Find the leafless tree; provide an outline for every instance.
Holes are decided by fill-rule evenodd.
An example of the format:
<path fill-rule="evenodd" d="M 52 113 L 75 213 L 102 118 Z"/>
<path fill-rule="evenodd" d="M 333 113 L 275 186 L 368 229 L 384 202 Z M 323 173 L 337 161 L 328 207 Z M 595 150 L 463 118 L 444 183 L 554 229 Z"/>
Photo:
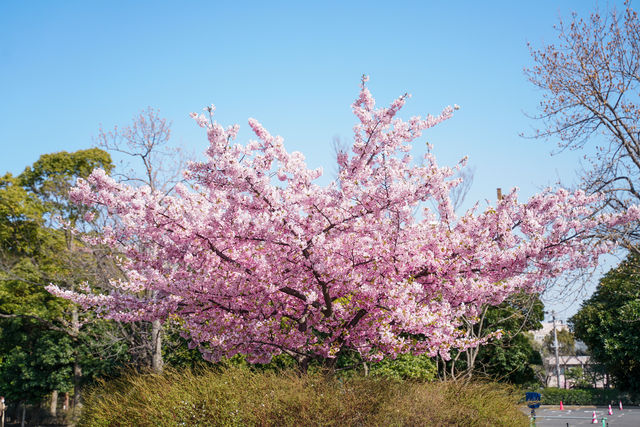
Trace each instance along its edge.
<path fill-rule="evenodd" d="M 581 188 L 590 193 L 603 193 L 603 199 L 596 207 L 599 212 L 620 211 L 640 202 L 640 102 L 640 21 L 627 0 L 622 14 L 613 9 L 603 14 L 594 11 L 587 20 L 573 14 L 569 22 L 562 21 L 556 26 L 558 41 L 538 50 L 529 45 L 535 66 L 525 70 L 529 80 L 543 92 L 538 114 L 532 116 L 544 125 L 531 136 L 538 138 L 558 140 L 559 150 L 584 150 L 585 163 L 581 172 Z M 629 248 L 635 247 L 640 241 L 640 226 L 635 226 L 601 231 L 601 237 L 618 240 Z"/>
<path fill-rule="evenodd" d="M 179 147 L 170 145 L 171 129 L 171 123 L 159 116 L 158 112 L 149 106 L 135 117 L 130 125 L 121 128 L 117 126 L 111 131 L 100 130 L 96 142 L 98 146 L 110 152 L 116 157 L 120 157 L 120 161 L 113 174 L 118 180 L 134 185 L 141 185 L 148 186 L 153 192 L 158 191 L 167 194 L 171 193 L 176 183 L 181 182 L 187 159 Z M 162 349 L 163 331 L 160 320 L 153 320 L 151 324 L 151 335 L 149 341 L 142 344 L 142 348 L 149 348 L 151 353 L 151 368 L 156 372 L 162 371 L 163 367 Z M 157 296 L 153 294 L 146 297 L 154 298 Z"/>
<path fill-rule="evenodd" d="M 95 142 L 99 147 L 108 151 L 116 157 L 120 157 L 120 163 L 112 175 L 119 180 L 134 185 L 147 185 L 154 191 L 160 191 L 166 194 L 171 192 L 175 184 L 183 180 L 182 175 L 186 165 L 187 159 L 180 147 L 172 146 L 170 142 L 171 134 L 171 123 L 159 116 L 158 112 L 149 106 L 133 118 L 132 123 L 125 127 L 115 126 L 113 130 L 107 131 L 101 128 Z"/>

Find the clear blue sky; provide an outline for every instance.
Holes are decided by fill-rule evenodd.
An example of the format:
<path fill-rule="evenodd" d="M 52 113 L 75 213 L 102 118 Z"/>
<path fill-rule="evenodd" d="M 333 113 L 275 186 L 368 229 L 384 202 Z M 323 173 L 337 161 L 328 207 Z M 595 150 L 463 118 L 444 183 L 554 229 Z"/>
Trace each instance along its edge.
<path fill-rule="evenodd" d="M 527 42 L 540 47 L 555 40 L 554 24 L 574 10 L 585 17 L 599 3 L 593 0 L 553 1 L 419 1 L 225 2 L 207 1 L 154 1 L 0 1 L 0 172 L 19 173 L 44 153 L 89 148 L 101 123 L 106 129 L 127 124 L 138 111 L 150 105 L 173 122 L 173 142 L 199 154 L 206 148 L 206 137 L 187 115 L 212 103 L 217 106 L 217 120 L 224 124 L 238 123 L 245 129 L 248 116 L 260 120 L 272 133 L 282 135 L 289 150 L 303 151 L 311 167 L 322 166 L 329 176 L 334 170 L 332 140 L 337 136 L 349 142 L 354 119 L 349 106 L 357 94 L 360 75 L 366 72 L 371 78 L 369 86 L 379 103 L 386 103 L 405 92 L 413 94 L 402 116 L 437 114 L 445 105 L 461 105 L 454 118 L 426 135 L 441 164 L 452 164 L 467 154 L 476 174 L 469 201 L 495 198 L 495 188 L 520 187 L 522 199 L 560 179 L 571 185 L 579 157 L 575 152 L 550 157 L 554 144 L 524 139 L 517 135 L 536 126 L 523 112 L 535 113 L 540 94 L 528 83 L 522 69 L 531 64 Z M 574 304 L 561 318 L 579 308 Z M 621 1 L 608 1 L 621 9 Z"/>

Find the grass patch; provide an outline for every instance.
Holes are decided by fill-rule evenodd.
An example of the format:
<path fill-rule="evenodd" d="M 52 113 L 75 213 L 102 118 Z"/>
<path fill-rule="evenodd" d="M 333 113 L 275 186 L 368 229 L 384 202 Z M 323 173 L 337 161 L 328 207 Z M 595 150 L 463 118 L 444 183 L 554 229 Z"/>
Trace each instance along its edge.
<path fill-rule="evenodd" d="M 400 381 L 386 378 L 359 377 L 342 380 L 320 374 L 299 375 L 293 371 L 277 372 L 257 372 L 243 367 L 231 367 L 221 370 L 204 369 L 195 371 L 169 370 L 161 375 L 126 375 L 114 381 L 97 384 L 88 392 L 79 426 L 331 426 L 414 426 L 418 425 L 439 426 L 528 426 L 527 418 L 518 410 L 518 396 L 513 389 L 501 385 L 485 383 L 423 382 Z"/>

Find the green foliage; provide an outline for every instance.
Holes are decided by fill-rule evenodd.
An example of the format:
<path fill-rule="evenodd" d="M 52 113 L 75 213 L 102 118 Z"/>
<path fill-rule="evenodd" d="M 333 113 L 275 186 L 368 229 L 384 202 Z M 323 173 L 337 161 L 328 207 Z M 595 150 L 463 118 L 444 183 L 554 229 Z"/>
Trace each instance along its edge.
<path fill-rule="evenodd" d="M 538 295 L 533 295 L 525 293 L 522 293 L 513 295 L 497 306 L 489 308 L 486 318 L 486 323 L 490 325 L 492 329 L 501 329 L 506 332 L 516 332 L 540 329 L 542 326 L 541 322 L 544 318 L 544 306 Z"/>
<path fill-rule="evenodd" d="M 58 269 L 58 263 L 54 256 L 62 247 L 59 231 L 44 228 L 44 217 L 46 210 L 41 199 L 23 187 L 20 180 L 7 174 L 0 181 L 0 379 L 0 393 L 9 399 L 35 402 L 53 389 L 68 390 L 70 386 L 69 352 L 72 347 L 69 337 L 48 327 L 56 319 L 62 317 L 69 302 L 54 297 L 44 289 L 44 278 L 54 274 Z"/>
<path fill-rule="evenodd" d="M 69 190 L 75 183 L 78 178 L 86 178 L 95 168 L 103 168 L 109 173 L 113 167 L 110 155 L 106 152 L 97 148 L 93 148 L 69 153 L 64 151 L 55 153 L 42 155 L 31 167 L 27 167 L 19 177 L 22 185 L 42 200 L 45 204 L 47 212 L 60 214 L 72 222 L 77 219 L 82 208 L 69 202 L 68 194 Z"/>
<path fill-rule="evenodd" d="M 518 396 L 510 389 L 498 384 L 402 382 L 390 379 L 355 377 L 342 380 L 320 374 L 301 375 L 296 372 L 258 371 L 236 367 L 219 370 L 182 371 L 168 370 L 163 375 L 125 376 L 115 381 L 99 383 L 87 396 L 80 424 L 86 426 L 171 426 L 178 425 L 201 426 L 286 426 L 312 425 L 335 426 L 391 425 L 527 426 L 527 419 L 517 408 Z"/>
<path fill-rule="evenodd" d="M 37 316 L 44 319 L 49 320 L 61 317 L 69 303 L 65 300 L 54 297 L 44 289 L 42 278 L 43 274 L 42 270 L 35 264 L 31 258 L 21 257 L 8 270 L 0 271 L 0 313 L 7 313 L 21 315 Z"/>
<path fill-rule="evenodd" d="M 574 388 L 589 388 L 591 384 L 585 377 L 585 373 L 582 367 L 574 367 L 566 370 L 565 373 L 566 378 L 570 380 Z"/>
<path fill-rule="evenodd" d="M 480 348 L 477 363 L 477 369 L 495 380 L 504 381 L 514 384 L 530 384 L 538 382 L 532 365 L 542 365 L 542 360 L 540 354 L 534 347 L 531 339 L 525 332 L 542 328 L 541 322 L 544 318 L 544 306 L 537 295 L 518 294 L 509 298 L 497 307 L 490 307 L 487 311 L 485 322 L 491 332 L 501 328 L 504 337 Z"/>
<path fill-rule="evenodd" d="M 477 370 L 496 380 L 520 385 L 529 384 L 536 384 L 538 381 L 533 366 L 542 364 L 542 359 L 540 354 L 533 346 L 529 337 L 523 333 L 516 333 L 504 337 L 496 343 L 492 343 L 480 349 L 479 356 L 478 366 Z"/>
<path fill-rule="evenodd" d="M 41 323 L 29 318 L 14 318 L 3 321 L 0 330 L 0 353 L 2 357 L 0 364 L 0 393 L 10 401 L 24 401 L 36 403 L 45 395 L 54 390 L 67 391 L 71 390 L 71 364 L 73 357 L 73 342 L 67 335 L 46 329 Z"/>
<path fill-rule="evenodd" d="M 370 370 L 371 377 L 378 377 L 401 380 L 408 380 L 427 381 L 434 380 L 437 375 L 437 369 L 436 365 L 432 359 L 425 355 L 416 356 L 409 354 L 403 354 L 394 359 L 385 358 L 379 362 L 372 364 Z"/>
<path fill-rule="evenodd" d="M 110 155 L 106 151 L 96 148 L 90 149 L 80 150 L 70 153 L 64 151 L 48 154 L 41 155 L 37 161 L 31 166 L 26 168 L 22 175 L 23 185 L 31 189 L 34 193 L 41 194 L 58 192 L 62 181 L 62 185 L 73 184 L 78 177 L 87 178 L 95 168 L 103 168 L 108 173 L 112 170 L 113 166 Z"/>
<path fill-rule="evenodd" d="M 257 364 L 250 365 L 246 360 L 244 355 L 237 354 L 227 362 L 224 366 L 245 367 L 243 368 L 251 367 L 253 370 L 261 372 L 265 371 L 274 372 L 292 371 L 299 368 L 297 361 L 291 356 L 285 354 L 275 355 L 268 364 Z M 315 366 L 315 371 L 318 371 L 318 366 Z M 313 367 L 310 371 L 314 371 Z"/>
<path fill-rule="evenodd" d="M 502 333 L 502 338 L 492 340 L 477 349 L 470 349 L 460 353 L 455 353 L 452 361 L 440 364 L 450 372 L 452 363 L 456 363 L 454 371 L 470 374 L 469 369 L 474 376 L 521 385 L 528 384 L 534 384 L 538 382 L 533 366 L 543 364 L 539 351 L 535 348 L 533 340 L 527 335 L 527 331 L 542 328 L 541 322 L 544 317 L 544 306 L 537 295 L 519 294 L 509 298 L 499 305 L 486 307 L 483 315 L 478 322 L 471 326 L 471 337 L 484 337 L 501 329 Z M 469 368 L 469 360 L 473 360 L 473 366 Z"/>
<path fill-rule="evenodd" d="M 178 368 L 197 368 L 209 366 L 214 366 L 220 368 L 248 368 L 257 372 L 272 372 L 276 373 L 297 370 L 299 366 L 294 358 L 285 354 L 276 355 L 268 364 L 249 364 L 244 355 L 239 354 L 230 359 L 225 359 L 215 364 L 205 363 L 197 350 L 188 350 L 186 343 L 176 347 L 167 347 L 167 365 Z M 436 365 L 433 359 L 425 355 L 402 354 L 395 359 L 385 358 L 378 362 L 366 364 L 370 378 L 381 378 L 395 380 L 428 381 L 436 379 L 437 371 Z M 365 365 L 359 355 L 355 352 L 346 352 L 339 355 L 333 371 L 317 361 L 312 362 L 308 369 L 311 374 L 335 374 L 335 377 L 342 380 L 365 376 Z"/>
<path fill-rule="evenodd" d="M 201 353 L 196 349 L 190 349 L 186 340 L 182 338 L 173 331 L 165 329 L 165 332 L 162 350 L 162 355 L 164 363 L 170 366 L 178 368 L 183 368 L 185 367 L 192 368 L 202 364 L 203 360 Z"/>
<path fill-rule="evenodd" d="M 23 188 L 19 180 L 10 174 L 6 174 L 0 180 L 0 246 L 5 254 L 11 254 L 15 256 L 24 256 L 33 255 L 40 247 L 42 219 L 45 210 L 44 206 L 37 196 Z"/>
<path fill-rule="evenodd" d="M 570 331 L 566 329 L 561 329 L 556 331 L 558 343 L 558 354 L 561 356 L 569 356 L 576 355 L 574 334 Z M 555 354 L 555 348 L 553 331 L 552 331 L 544 337 L 543 344 L 546 354 L 553 355 Z"/>
<path fill-rule="evenodd" d="M 640 254 L 632 253 L 617 267 L 608 272 L 601 280 L 593 296 L 582 304 L 581 309 L 569 320 L 577 338 L 583 341 L 589 349 L 592 358 L 605 368 L 618 388 L 625 391 L 640 392 L 640 312 Z"/>
<path fill-rule="evenodd" d="M 75 250 L 81 246 L 68 231 L 55 227 L 54 217 L 58 216 L 77 224 L 80 211 L 68 200 L 68 191 L 78 178 L 88 176 L 95 167 L 111 168 L 110 156 L 102 150 L 91 149 L 70 153 L 62 152 L 40 156 L 39 160 L 17 177 L 7 174 L 0 178 L 0 393 L 15 401 L 20 400 L 35 402 L 53 390 L 68 391 L 72 388 L 72 365 L 80 362 L 86 374 L 103 371 L 105 366 L 92 357 L 96 352 L 93 338 L 98 329 L 108 327 L 106 322 L 98 322 L 86 327 L 94 331 L 91 336 L 72 321 L 72 304 L 49 294 L 43 287 L 50 283 L 72 287 L 86 280 L 93 279 L 96 262 L 91 253 Z"/>

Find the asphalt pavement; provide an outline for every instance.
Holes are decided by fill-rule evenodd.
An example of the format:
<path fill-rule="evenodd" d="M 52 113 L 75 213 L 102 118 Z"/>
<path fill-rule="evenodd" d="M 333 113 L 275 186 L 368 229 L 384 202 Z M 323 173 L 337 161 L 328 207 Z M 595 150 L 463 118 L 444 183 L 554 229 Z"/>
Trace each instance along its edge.
<path fill-rule="evenodd" d="M 626 407 L 621 410 L 616 406 L 612 408 L 612 415 L 608 415 L 608 407 L 578 406 L 565 407 L 562 411 L 556 406 L 547 406 L 536 409 L 536 427 L 565 427 L 593 425 L 593 413 L 595 410 L 597 421 L 595 425 L 613 427 L 640 427 L 640 408 L 636 407 Z M 603 424 L 603 420 L 606 416 L 605 424 Z M 527 413 L 530 411 L 527 407 Z"/>

